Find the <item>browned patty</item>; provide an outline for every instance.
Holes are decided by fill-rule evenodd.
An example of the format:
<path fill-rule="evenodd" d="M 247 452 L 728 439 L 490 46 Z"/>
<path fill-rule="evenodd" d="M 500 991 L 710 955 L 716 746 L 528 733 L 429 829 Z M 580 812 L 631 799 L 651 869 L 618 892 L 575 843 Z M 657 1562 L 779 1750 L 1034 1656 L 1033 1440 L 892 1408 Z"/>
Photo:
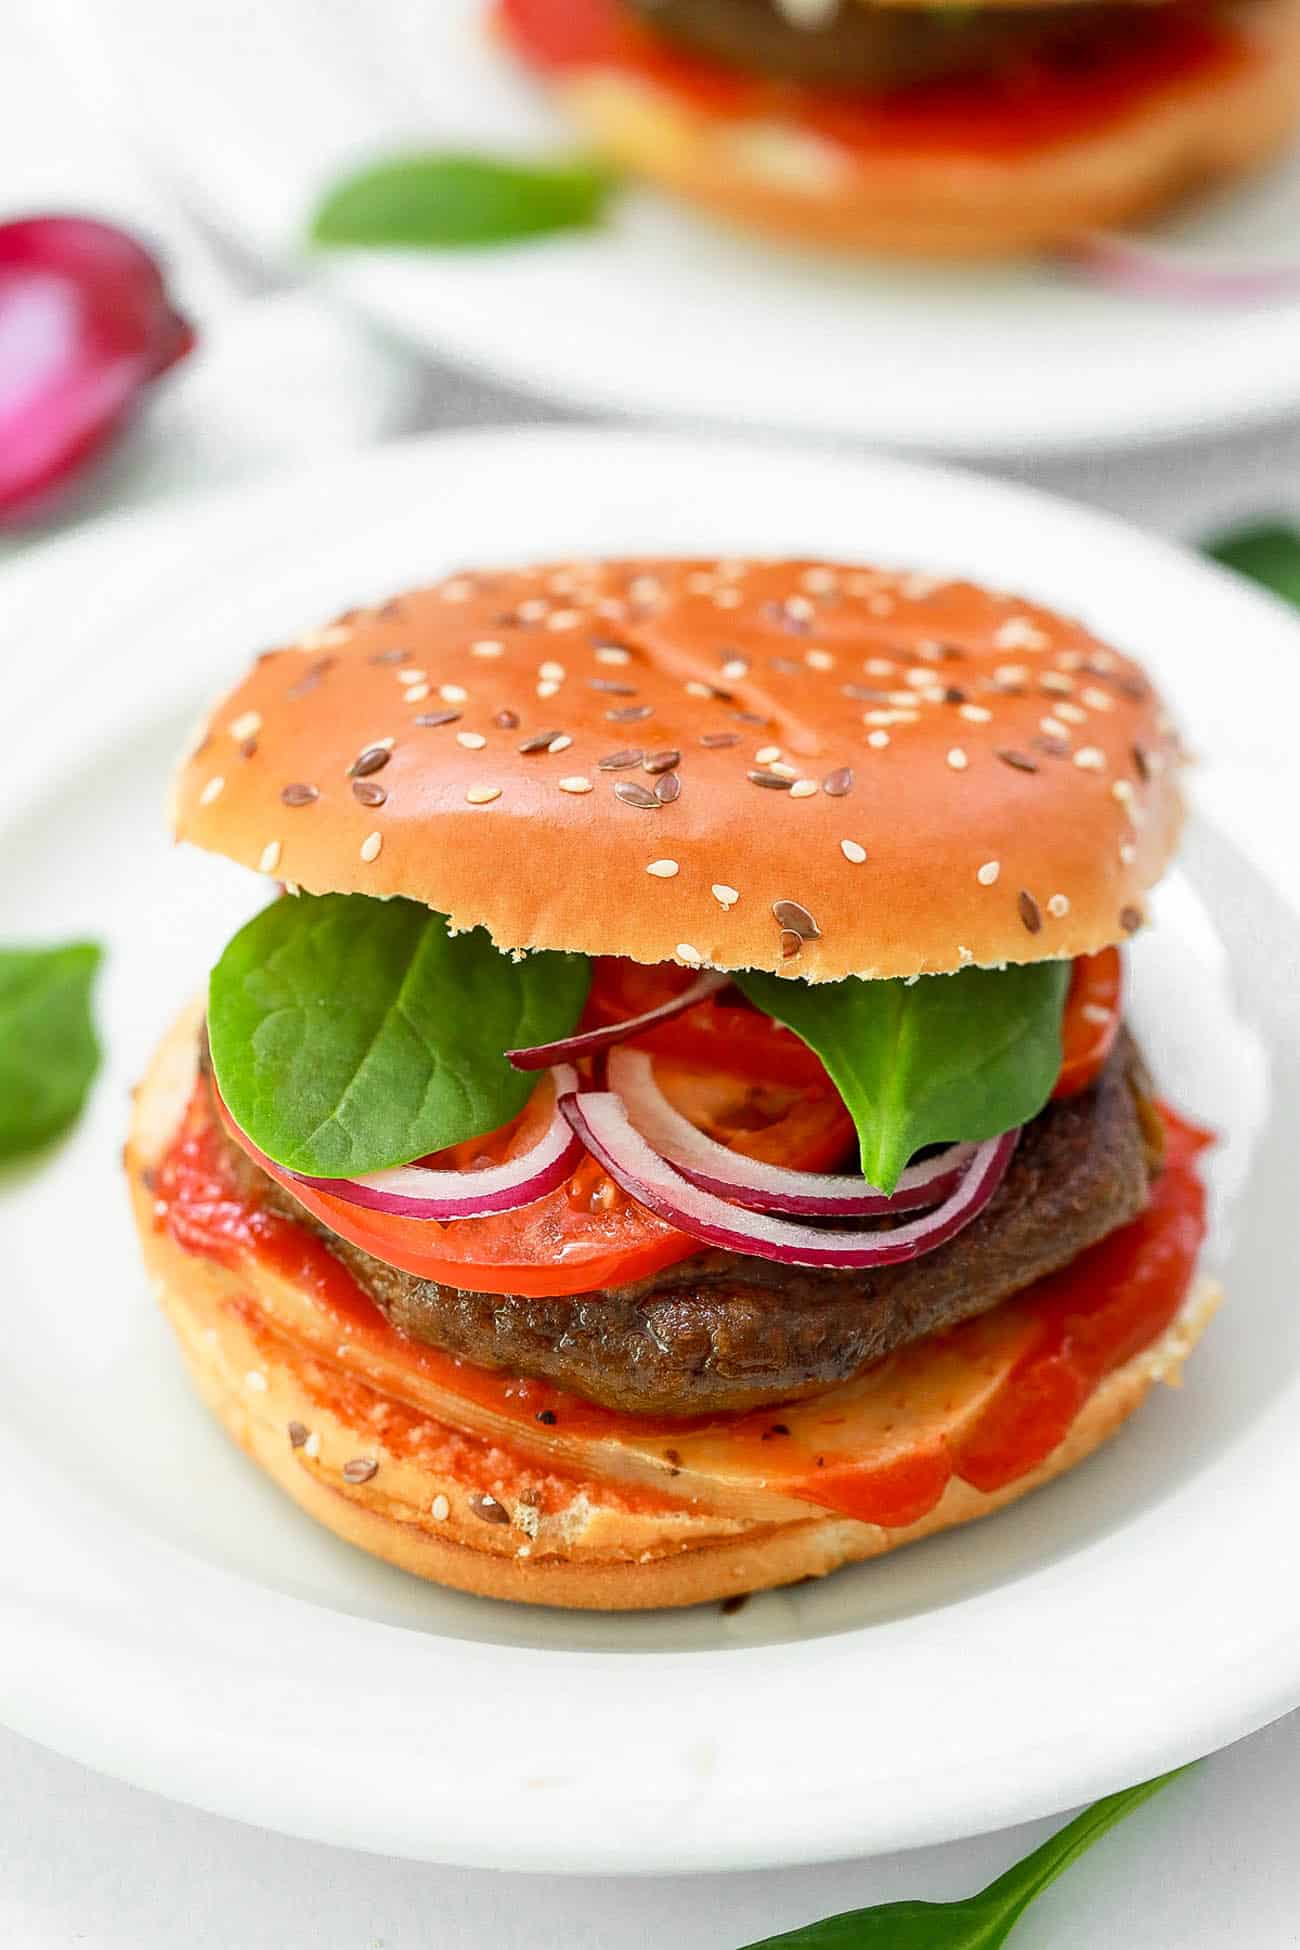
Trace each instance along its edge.
<path fill-rule="evenodd" d="M 664 35 L 723 63 L 781 79 L 842 89 L 891 90 L 924 82 L 987 75 L 1030 57 L 1076 72 L 1105 59 L 1108 51 L 1148 29 L 1149 15 L 1129 5 L 1079 3 L 1070 7 L 876 8 L 845 0 L 827 23 L 814 27 L 797 27 L 772 0 L 629 0 L 634 9 Z"/>
<path fill-rule="evenodd" d="M 1094 1088 L 1049 1106 L 1024 1131 L 1006 1178 L 983 1212 L 958 1237 L 919 1259 L 869 1272 L 787 1267 L 733 1253 L 706 1251 L 633 1286 L 554 1298 L 486 1294 L 422 1279 L 381 1262 L 332 1234 L 230 1142 L 232 1160 L 244 1183 L 268 1204 L 293 1214 L 323 1236 L 394 1326 L 409 1336 L 486 1367 L 543 1378 L 617 1410 L 672 1416 L 738 1410 L 791 1399 L 852 1376 L 899 1345 L 982 1312 L 1070 1260 L 1143 1209 L 1160 1142 L 1142 1061 L 1126 1032 Z"/>

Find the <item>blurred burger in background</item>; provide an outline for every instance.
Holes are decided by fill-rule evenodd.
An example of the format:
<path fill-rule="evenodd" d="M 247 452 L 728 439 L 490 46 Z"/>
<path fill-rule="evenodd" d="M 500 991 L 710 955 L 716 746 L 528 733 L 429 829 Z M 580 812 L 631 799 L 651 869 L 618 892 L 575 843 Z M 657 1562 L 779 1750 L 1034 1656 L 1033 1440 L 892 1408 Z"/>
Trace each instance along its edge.
<path fill-rule="evenodd" d="M 1194 189 L 1250 171 L 1279 151 L 1300 118 L 1300 0 L 1159 0 L 1049 0 L 1049 4 L 923 6 L 911 0 L 494 0 L 496 25 L 519 56 L 551 85 L 586 137 L 608 161 L 745 227 L 821 246 L 891 254 L 979 257 L 1026 253 L 1067 244 L 1082 234 L 1149 216 Z"/>

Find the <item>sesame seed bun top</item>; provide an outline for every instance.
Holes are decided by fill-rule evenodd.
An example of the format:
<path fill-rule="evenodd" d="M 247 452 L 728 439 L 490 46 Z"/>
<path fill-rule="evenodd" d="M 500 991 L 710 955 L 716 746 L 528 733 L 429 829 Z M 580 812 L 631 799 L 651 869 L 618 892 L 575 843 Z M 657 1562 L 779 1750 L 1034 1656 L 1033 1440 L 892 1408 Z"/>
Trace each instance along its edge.
<path fill-rule="evenodd" d="M 483 924 L 502 949 L 548 948 L 790 972 L 813 980 L 907 975 L 1095 952 L 1141 925 L 1144 895 L 1171 858 L 1181 817 L 1177 739 L 1141 669 L 1072 622 L 1016 598 L 916 574 L 816 563 L 639 560 L 466 574 L 360 612 L 263 656 L 212 715 L 175 782 L 176 835 L 306 890 L 410 896 L 448 915 L 458 928 Z"/>

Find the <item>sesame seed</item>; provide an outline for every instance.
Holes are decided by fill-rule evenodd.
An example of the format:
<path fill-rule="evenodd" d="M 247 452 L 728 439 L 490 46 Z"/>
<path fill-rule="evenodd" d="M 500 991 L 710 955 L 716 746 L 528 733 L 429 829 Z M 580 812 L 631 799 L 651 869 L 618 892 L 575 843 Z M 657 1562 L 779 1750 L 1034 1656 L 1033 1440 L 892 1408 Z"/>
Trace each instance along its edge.
<path fill-rule="evenodd" d="M 766 765 L 781 757 L 781 747 L 777 745 L 766 745 L 756 750 L 755 759 L 761 765 Z"/>
<path fill-rule="evenodd" d="M 304 1423 L 296 1419 L 291 1419 L 287 1425 L 287 1432 L 291 1446 L 295 1450 L 302 1448 L 308 1439 L 309 1431 Z"/>
<path fill-rule="evenodd" d="M 1142 781 L 1147 782 L 1151 777 L 1153 769 L 1150 756 L 1140 744 L 1134 743 L 1131 748 L 1131 754 L 1135 770 Z"/>
<path fill-rule="evenodd" d="M 351 790 L 353 796 L 360 804 L 373 808 L 381 806 L 387 801 L 387 791 L 375 781 L 370 779 L 357 779 L 352 782 Z"/>
<path fill-rule="evenodd" d="M 1037 762 L 1027 754 L 1016 750 L 1003 748 L 994 752 L 997 758 L 1010 767 L 1028 773 L 1037 773 L 1039 769 Z"/>
<path fill-rule="evenodd" d="M 828 774 L 823 781 L 823 790 L 829 797 L 846 797 L 852 790 L 855 781 L 852 769 L 847 767 L 841 767 Z"/>
<path fill-rule="evenodd" d="M 702 747 L 709 749 L 724 749 L 733 748 L 741 742 L 740 734 L 727 732 L 701 734 L 699 741 Z"/>
<path fill-rule="evenodd" d="M 528 623 L 540 621 L 547 615 L 548 605 L 543 598 L 529 598 L 519 604 L 516 613 L 521 621 Z"/>
<path fill-rule="evenodd" d="M 277 839 L 267 843 L 261 854 L 259 864 L 259 870 L 264 873 L 269 874 L 274 872 L 279 863 L 281 855 L 281 842 Z"/>
<path fill-rule="evenodd" d="M 834 593 L 838 585 L 835 573 L 828 568 L 815 566 L 804 571 L 801 577 L 801 582 L 804 589 L 814 595 Z"/>
<path fill-rule="evenodd" d="M 640 748 L 627 748 L 601 758 L 598 762 L 598 770 L 611 771 L 633 768 L 641 764 L 644 754 Z"/>
<path fill-rule="evenodd" d="M 451 683 L 445 683 L 439 686 L 438 695 L 443 702 L 449 704 L 462 704 L 468 701 L 468 691 L 462 686 Z"/>
<path fill-rule="evenodd" d="M 714 883 L 711 888 L 712 895 L 724 909 L 729 909 L 737 902 L 740 897 L 738 890 L 724 883 Z"/>
<path fill-rule="evenodd" d="M 1076 726 L 1084 724 L 1087 716 L 1086 712 L 1076 705 L 1068 701 L 1062 700 L 1055 707 L 1055 714 L 1065 723 Z"/>
<path fill-rule="evenodd" d="M 666 749 L 661 751 L 644 755 L 641 761 L 642 768 L 647 774 L 656 775 L 671 771 L 679 765 L 682 753 L 677 749 Z"/>
<path fill-rule="evenodd" d="M 546 620 L 546 629 L 553 631 L 567 630 L 577 626 L 582 620 L 580 612 L 572 609 L 560 609 L 553 612 Z"/>
<path fill-rule="evenodd" d="M 790 799 L 802 799 L 816 795 L 819 788 L 815 781 L 805 778 L 798 778 L 792 782 L 790 790 Z"/>
<path fill-rule="evenodd" d="M 896 665 L 894 661 L 878 657 L 874 657 L 866 660 L 864 664 L 864 672 L 869 675 L 880 677 L 889 676 L 895 671 Z"/>
<path fill-rule="evenodd" d="M 748 780 L 755 785 L 776 790 L 789 791 L 792 780 L 771 770 L 751 769 L 747 773 Z"/>
<path fill-rule="evenodd" d="M 677 958 L 689 965 L 700 965 L 704 958 L 698 950 L 691 943 L 678 943 L 675 951 Z"/>
<path fill-rule="evenodd" d="M 967 769 L 969 762 L 967 755 L 961 747 L 953 747 L 946 753 L 946 762 L 951 769 L 961 771 Z"/>
<path fill-rule="evenodd" d="M 987 708 L 971 703 L 964 703 L 959 706 L 959 716 L 968 722 L 977 723 L 986 723 L 991 720 L 992 714 Z"/>
<path fill-rule="evenodd" d="M 292 782 L 283 788 L 280 795 L 281 802 L 289 807 L 302 807 L 319 800 L 319 791 L 315 785 L 305 782 Z"/>
<path fill-rule="evenodd" d="M 1068 740 L 1069 734 L 1066 725 L 1057 718 L 1052 716 L 1045 716 L 1040 721 L 1040 728 L 1044 734 L 1055 739 Z"/>
<path fill-rule="evenodd" d="M 517 729 L 521 721 L 518 714 L 511 709 L 506 708 L 501 710 L 494 716 L 493 723 L 497 728 L 507 730 Z"/>
<path fill-rule="evenodd" d="M 319 1458 L 321 1447 L 320 1435 L 318 1431 L 311 1431 L 303 1445 L 303 1454 L 312 1460 Z"/>
<path fill-rule="evenodd" d="M 1110 695 L 1096 686 L 1092 686 L 1085 689 L 1082 693 L 1083 702 L 1092 709 L 1105 712 L 1114 709 L 1114 701 Z"/>
<path fill-rule="evenodd" d="M 1136 859 L 1137 849 L 1132 842 L 1126 840 L 1121 842 L 1118 850 L 1121 863 L 1130 867 Z"/>
<path fill-rule="evenodd" d="M 929 689 L 933 684 L 933 676 L 928 670 L 920 669 L 913 669 L 905 673 L 905 683 L 913 689 Z"/>
<path fill-rule="evenodd" d="M 993 672 L 994 681 L 1000 688 L 1016 689 L 1025 685 L 1028 680 L 1028 669 L 1022 665 L 998 665 Z"/>
<path fill-rule="evenodd" d="M 428 672 L 422 668 L 404 667 L 396 672 L 397 679 L 404 686 L 423 684 L 428 681 Z"/>
<path fill-rule="evenodd" d="M 1060 893 L 1051 896 L 1047 903 L 1048 912 L 1053 918 L 1060 919 L 1065 917 L 1070 911 L 1070 903 L 1068 897 Z"/>
<path fill-rule="evenodd" d="M 558 783 L 560 791 L 570 794 L 579 795 L 588 793 L 593 790 L 593 784 L 589 777 L 581 775 L 572 775 L 561 779 Z"/>
<path fill-rule="evenodd" d="M 224 787 L 224 777 L 217 775 L 208 780 L 199 794 L 199 802 L 201 806 L 207 806 L 213 803 L 220 795 Z"/>
<path fill-rule="evenodd" d="M 549 752 L 551 745 L 555 739 L 562 735 L 558 729 L 548 729 L 532 734 L 516 747 L 521 755 L 533 755 L 544 751 Z"/>
<path fill-rule="evenodd" d="M 378 1472 L 379 1464 L 372 1458 L 355 1458 L 344 1463 L 341 1473 L 345 1481 L 351 1484 L 360 1485 L 372 1480 Z"/>
<path fill-rule="evenodd" d="M 622 646 L 610 643 L 602 643 L 595 648 L 595 657 L 597 662 L 608 665 L 627 665 L 631 660 L 630 652 Z"/>
<path fill-rule="evenodd" d="M 558 754 L 571 747 L 573 740 L 568 733 L 560 733 L 550 741 L 546 748 L 548 754 Z"/>
<path fill-rule="evenodd" d="M 1029 618 L 1021 616 L 1007 619 L 997 630 L 994 637 L 994 646 L 1000 649 L 1012 649 L 1034 650 L 1047 647 L 1049 639 Z"/>
<path fill-rule="evenodd" d="M 840 850 L 847 861 L 854 864 L 861 864 L 865 862 L 867 856 L 865 848 L 858 842 L 848 839 L 841 839 L 840 844 Z"/>
<path fill-rule="evenodd" d="M 686 694 L 696 698 L 711 698 L 715 693 L 711 686 L 697 680 L 689 680 L 684 686 Z"/>
<path fill-rule="evenodd" d="M 377 830 L 370 833 L 361 844 L 360 851 L 360 856 L 366 863 L 372 863 L 378 856 L 381 850 L 383 842 L 383 835 Z"/>
<path fill-rule="evenodd" d="M 668 771 L 657 777 L 654 791 L 656 799 L 663 805 L 673 804 L 681 796 L 682 786 L 680 775 L 674 771 Z"/>
<path fill-rule="evenodd" d="M 984 863 L 978 868 L 976 878 L 980 885 L 987 887 L 994 885 L 998 880 L 1000 872 L 1000 862 L 996 860 L 991 860 Z"/>
<path fill-rule="evenodd" d="M 474 643 L 470 646 L 470 654 L 481 659 L 496 659 L 504 654 L 504 646 L 497 640 L 482 640 Z"/>
<path fill-rule="evenodd" d="M 750 668 L 746 660 L 739 658 L 731 658 L 721 665 L 721 675 L 730 680 L 737 680 L 744 677 Z"/>
<path fill-rule="evenodd" d="M 266 1394 L 269 1385 L 267 1377 L 263 1372 L 256 1370 L 250 1370 L 245 1377 L 245 1385 L 252 1392 Z"/>
<path fill-rule="evenodd" d="M 635 705 L 611 708 L 604 713 L 606 721 L 616 723 L 632 723 L 644 721 L 653 715 L 654 707 L 647 705 Z"/>
<path fill-rule="evenodd" d="M 430 694 L 430 686 L 426 683 L 416 683 L 404 692 L 404 701 L 408 704 L 417 704 L 426 700 Z"/>
<path fill-rule="evenodd" d="M 229 727 L 229 733 L 236 742 L 241 742 L 255 737 L 261 728 L 263 722 L 260 714 L 253 709 L 245 712 L 232 721 Z"/>
<path fill-rule="evenodd" d="M 558 681 L 548 680 L 543 680 L 536 685 L 536 694 L 539 699 L 547 699 L 556 695 L 560 687 Z"/>
<path fill-rule="evenodd" d="M 1110 789 L 1113 797 L 1122 804 L 1128 805 L 1132 802 L 1134 794 L 1132 785 L 1125 779 L 1118 779 L 1113 781 Z"/>
<path fill-rule="evenodd" d="M 538 674 L 541 679 L 550 682 L 561 683 L 567 674 L 565 668 L 561 663 L 551 660 L 546 660 L 539 667 Z"/>
<path fill-rule="evenodd" d="M 875 749 L 882 749 L 888 746 L 890 742 L 889 732 L 882 730 L 873 730 L 868 734 L 866 742 L 871 747 Z"/>
<path fill-rule="evenodd" d="M 1121 909 L 1119 919 L 1121 927 L 1126 933 L 1134 933 L 1141 927 L 1143 919 L 1142 913 L 1137 907 L 1129 905 Z"/>
<path fill-rule="evenodd" d="M 450 1513 L 450 1504 L 446 1494 L 439 1493 L 433 1500 L 431 1507 L 431 1514 L 435 1521 L 441 1522 L 446 1521 Z"/>
<path fill-rule="evenodd" d="M 822 649 L 809 649 L 805 656 L 805 662 L 811 668 L 818 671 L 829 671 L 834 667 L 835 659 L 831 653 Z"/>
<path fill-rule="evenodd" d="M 677 861 L 665 858 L 649 862 L 645 871 L 652 876 L 661 879 L 669 879 L 675 877 L 679 871 L 679 866 Z"/>
<path fill-rule="evenodd" d="M 417 726 L 424 728 L 435 728 L 458 722 L 463 714 L 459 710 L 450 709 L 438 712 L 417 715 L 412 722 Z M 514 713 L 504 712 L 498 715 L 497 723 L 501 724 L 508 717 L 515 725 L 519 722 Z"/>
<path fill-rule="evenodd" d="M 477 806 L 490 804 L 501 796 L 501 788 L 493 785 L 479 785 L 468 788 L 464 796 L 466 803 Z"/>
<path fill-rule="evenodd" d="M 1084 746 L 1075 751 L 1073 755 L 1073 764 L 1081 769 L 1099 772 L 1106 770 L 1107 759 L 1104 752 L 1093 746 Z"/>
<path fill-rule="evenodd" d="M 1042 924 L 1041 913 L 1037 902 L 1028 891 L 1022 889 L 1017 898 L 1018 911 L 1023 924 L 1028 932 L 1035 934 L 1041 930 Z"/>
<path fill-rule="evenodd" d="M 1074 688 L 1073 678 L 1058 671 L 1046 671 L 1039 677 L 1039 686 L 1042 691 L 1058 696 L 1069 696 Z"/>
<path fill-rule="evenodd" d="M 462 747 L 468 750 L 479 750 L 484 748 L 487 742 L 486 737 L 481 733 L 470 731 L 461 731 L 456 734 L 456 742 Z"/>

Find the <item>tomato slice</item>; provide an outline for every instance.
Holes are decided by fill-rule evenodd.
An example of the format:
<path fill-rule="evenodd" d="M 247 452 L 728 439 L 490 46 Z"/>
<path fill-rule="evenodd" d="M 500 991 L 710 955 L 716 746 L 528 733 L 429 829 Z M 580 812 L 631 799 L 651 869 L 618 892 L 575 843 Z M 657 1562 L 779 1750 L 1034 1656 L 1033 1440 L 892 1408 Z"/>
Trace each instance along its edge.
<path fill-rule="evenodd" d="M 764 1082 L 816 1087 L 830 1092 L 834 1088 L 820 1060 L 794 1033 L 759 1011 L 733 986 L 636 1038 L 636 1046 L 685 1064 Z M 595 962 L 583 1028 L 600 1028 L 658 1007 L 680 993 L 698 978 L 694 972 L 671 963 L 644 965 L 616 957 L 598 957 Z"/>
<path fill-rule="evenodd" d="M 258 1162 L 334 1233 L 375 1257 L 422 1278 L 481 1291 L 540 1296 L 577 1293 L 634 1282 L 699 1251 L 699 1242 L 643 1208 L 607 1176 L 597 1161 L 587 1157 L 563 1186 L 519 1211 L 444 1223 L 371 1212 L 297 1180 L 258 1156 Z M 752 1156 L 798 1169 L 823 1170 L 840 1163 L 853 1147 L 853 1124 L 828 1079 L 811 1086 L 753 1079 L 731 1072 L 666 1061 L 656 1067 L 659 1081 L 673 1103 L 712 1137 Z M 553 1108 L 550 1086 L 544 1079 L 520 1117 L 500 1130 L 433 1155 L 425 1163 L 467 1170 L 505 1161 L 534 1145 Z M 238 1143 L 245 1140 L 226 1114 L 226 1128 Z"/>
<path fill-rule="evenodd" d="M 1078 1094 L 1096 1079 L 1110 1054 L 1119 1031 L 1122 1012 L 1122 960 L 1118 949 L 1112 946 L 1095 955 L 1076 958 L 1062 1022 L 1063 1064 L 1052 1096 L 1062 1098 Z"/>

